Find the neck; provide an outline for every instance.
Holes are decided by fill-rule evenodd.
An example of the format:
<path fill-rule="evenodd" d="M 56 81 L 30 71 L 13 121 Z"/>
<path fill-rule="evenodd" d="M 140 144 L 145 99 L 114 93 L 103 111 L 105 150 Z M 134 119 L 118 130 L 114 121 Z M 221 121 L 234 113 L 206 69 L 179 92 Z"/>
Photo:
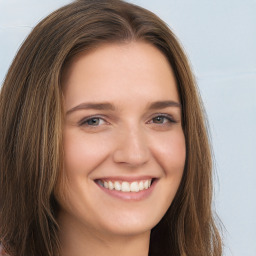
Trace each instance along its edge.
<path fill-rule="evenodd" d="M 90 255 L 99 256 L 121 256 L 130 256 L 134 255 L 139 256 L 148 256 L 150 235 L 150 231 L 138 234 L 122 235 L 105 234 L 102 232 L 98 232 L 89 228 L 91 227 L 82 227 L 80 223 L 80 225 L 76 225 L 73 223 L 68 223 L 68 225 L 62 222 L 60 225 L 61 229 L 60 232 L 61 252 L 61 256 L 92 256 Z"/>

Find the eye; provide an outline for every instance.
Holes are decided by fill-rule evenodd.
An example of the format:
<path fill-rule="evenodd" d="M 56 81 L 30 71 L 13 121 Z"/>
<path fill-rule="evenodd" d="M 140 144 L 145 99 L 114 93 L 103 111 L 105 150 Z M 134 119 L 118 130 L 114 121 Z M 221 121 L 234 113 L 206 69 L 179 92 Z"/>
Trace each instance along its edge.
<path fill-rule="evenodd" d="M 162 124 L 169 121 L 166 117 L 160 116 L 156 116 L 158 117 L 155 117 L 152 119 L 153 123 Z"/>
<path fill-rule="evenodd" d="M 170 115 L 164 114 L 160 114 L 162 115 L 158 115 L 153 118 L 152 119 L 150 122 L 150 123 L 159 124 L 165 124 L 172 123 L 176 123 L 176 122 Z"/>
<path fill-rule="evenodd" d="M 99 117 L 89 117 L 91 118 L 87 118 L 80 121 L 79 124 L 81 126 L 96 127 L 104 124 L 105 122 L 106 124 L 105 120 Z"/>

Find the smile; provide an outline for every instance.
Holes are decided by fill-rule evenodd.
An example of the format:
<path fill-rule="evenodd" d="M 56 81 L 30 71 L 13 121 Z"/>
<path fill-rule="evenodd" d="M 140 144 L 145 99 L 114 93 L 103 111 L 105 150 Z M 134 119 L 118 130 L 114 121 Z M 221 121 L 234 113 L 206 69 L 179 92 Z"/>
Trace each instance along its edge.
<path fill-rule="evenodd" d="M 113 190 L 125 192 L 137 192 L 149 189 L 151 185 L 152 181 L 152 179 L 146 179 L 148 180 L 135 181 L 131 182 L 125 181 L 111 181 L 97 180 L 96 183 L 98 183 L 100 186 L 105 188 L 109 190 Z"/>

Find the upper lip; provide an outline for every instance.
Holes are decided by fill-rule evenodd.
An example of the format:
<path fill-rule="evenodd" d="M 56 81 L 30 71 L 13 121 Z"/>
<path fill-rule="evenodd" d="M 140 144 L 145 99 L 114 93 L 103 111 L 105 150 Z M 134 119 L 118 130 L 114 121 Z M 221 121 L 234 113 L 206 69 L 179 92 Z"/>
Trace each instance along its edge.
<path fill-rule="evenodd" d="M 157 178 L 153 176 L 144 175 L 146 176 L 135 176 L 137 177 L 129 176 L 113 176 L 101 177 L 94 180 L 114 181 L 129 181 L 127 182 L 139 181 L 153 179 Z"/>

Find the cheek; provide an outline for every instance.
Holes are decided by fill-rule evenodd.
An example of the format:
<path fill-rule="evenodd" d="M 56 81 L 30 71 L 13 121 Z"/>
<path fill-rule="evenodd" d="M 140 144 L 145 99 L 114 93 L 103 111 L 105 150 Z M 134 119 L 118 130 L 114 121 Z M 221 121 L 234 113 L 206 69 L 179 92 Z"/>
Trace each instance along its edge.
<path fill-rule="evenodd" d="M 162 170 L 162 175 L 159 181 L 158 189 L 158 193 L 155 199 L 154 207 L 159 210 L 159 215 L 157 216 L 162 218 L 170 206 L 175 196 L 180 184 L 183 174 L 185 164 L 186 156 L 186 148 L 184 135 L 182 130 L 176 130 L 171 132 L 163 133 L 156 137 L 152 137 L 151 142 L 151 151 L 154 158 L 157 162 L 158 166 L 160 166 Z"/>
<path fill-rule="evenodd" d="M 90 174 L 108 157 L 109 151 L 108 143 L 101 143 L 105 140 L 100 135 L 92 134 L 89 135 L 82 131 L 80 131 L 76 128 L 67 128 L 64 132 L 63 144 L 64 148 L 64 168 L 55 191 L 55 195 L 62 208 L 66 210 L 70 213 L 80 217 L 84 215 L 83 209 L 85 205 L 90 204 L 92 198 L 88 197 L 89 193 L 84 193 L 85 191 L 89 191 L 93 182 L 90 178 Z M 76 213 L 74 213 L 74 209 L 76 209 Z"/>
<path fill-rule="evenodd" d="M 105 140 L 98 135 L 94 134 L 90 136 L 86 136 L 82 131 L 80 132 L 69 130 L 64 133 L 64 164 L 65 170 L 67 174 L 72 171 L 72 175 L 74 172 L 78 172 L 82 175 L 88 174 L 96 168 L 108 155 L 108 148 L 106 143 L 99 143 Z"/>
<path fill-rule="evenodd" d="M 161 139 L 161 143 L 159 143 L 159 141 L 154 143 L 154 154 L 159 163 L 165 172 L 165 175 L 173 175 L 182 176 L 184 167 L 185 165 L 186 153 L 186 149 L 185 138 L 182 130 L 181 129 L 169 134 L 164 134 Z"/>

